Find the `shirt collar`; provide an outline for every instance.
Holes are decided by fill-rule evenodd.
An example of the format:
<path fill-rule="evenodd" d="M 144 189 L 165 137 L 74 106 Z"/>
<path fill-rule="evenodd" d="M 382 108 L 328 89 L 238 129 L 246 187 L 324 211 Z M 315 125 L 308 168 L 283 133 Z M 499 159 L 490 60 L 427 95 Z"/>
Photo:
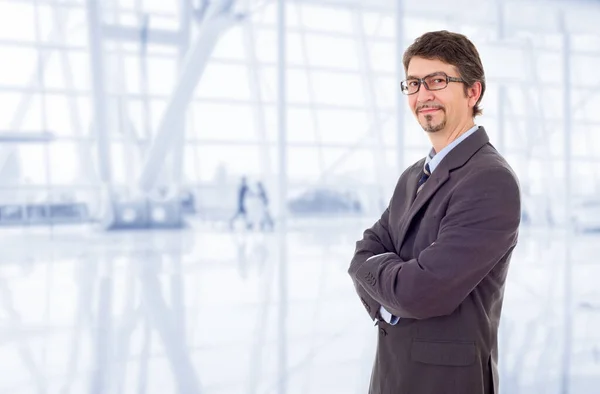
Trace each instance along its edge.
<path fill-rule="evenodd" d="M 432 173 L 442 160 L 450 151 L 467 138 L 475 132 L 480 126 L 475 125 L 444 148 L 438 153 L 435 152 L 434 148 L 432 148 L 427 156 L 425 161 L 425 165 L 429 164 L 430 173 Z"/>

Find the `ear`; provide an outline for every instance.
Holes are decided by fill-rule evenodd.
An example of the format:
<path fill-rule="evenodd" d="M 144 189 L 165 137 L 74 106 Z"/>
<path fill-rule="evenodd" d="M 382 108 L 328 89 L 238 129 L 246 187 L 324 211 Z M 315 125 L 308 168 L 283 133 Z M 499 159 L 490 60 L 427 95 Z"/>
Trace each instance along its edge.
<path fill-rule="evenodd" d="M 474 107 L 481 95 L 482 91 L 482 86 L 480 82 L 476 81 L 472 86 L 467 88 L 467 96 L 469 99 L 469 105 L 470 107 Z"/>

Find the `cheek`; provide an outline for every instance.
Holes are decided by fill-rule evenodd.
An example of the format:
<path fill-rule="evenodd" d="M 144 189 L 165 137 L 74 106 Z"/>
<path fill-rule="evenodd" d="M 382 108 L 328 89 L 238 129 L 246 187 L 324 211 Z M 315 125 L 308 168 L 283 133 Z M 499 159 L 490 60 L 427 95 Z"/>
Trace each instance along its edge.
<path fill-rule="evenodd" d="M 408 100 L 410 108 L 414 113 L 416 108 L 417 103 L 417 99 L 415 96 L 417 95 L 411 95 Z"/>

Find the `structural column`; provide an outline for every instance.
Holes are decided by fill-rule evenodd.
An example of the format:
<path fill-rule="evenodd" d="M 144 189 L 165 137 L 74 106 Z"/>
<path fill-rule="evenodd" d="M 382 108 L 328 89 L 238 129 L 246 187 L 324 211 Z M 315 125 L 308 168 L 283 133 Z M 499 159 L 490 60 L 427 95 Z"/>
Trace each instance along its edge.
<path fill-rule="evenodd" d="M 405 158 L 405 144 L 404 133 L 406 98 L 401 90 L 400 83 L 405 77 L 403 62 L 404 46 L 404 13 L 403 0 L 396 0 L 396 19 L 395 23 L 396 27 L 396 112 L 397 146 L 396 159 L 396 163 L 397 171 L 402 171 L 405 166 L 404 160 Z"/>
<path fill-rule="evenodd" d="M 279 262 L 278 267 L 278 299 L 278 377 L 277 394 L 285 394 L 287 390 L 287 309 L 288 305 L 287 288 L 287 180 L 287 141 L 286 76 L 286 37 L 285 0 L 277 0 L 277 7 L 278 69 L 277 75 L 278 79 L 277 111 L 278 117 L 278 186 L 277 231 L 278 246 L 279 252 L 278 258 Z"/>
<path fill-rule="evenodd" d="M 110 157 L 110 146 L 109 131 L 107 125 L 107 106 L 106 93 L 104 90 L 104 60 L 102 44 L 102 31 L 100 21 L 101 14 L 99 0 L 87 0 L 87 16 L 90 54 L 90 65 L 93 100 L 93 130 L 97 139 L 98 168 L 101 182 L 110 189 L 112 179 L 112 175 Z"/>

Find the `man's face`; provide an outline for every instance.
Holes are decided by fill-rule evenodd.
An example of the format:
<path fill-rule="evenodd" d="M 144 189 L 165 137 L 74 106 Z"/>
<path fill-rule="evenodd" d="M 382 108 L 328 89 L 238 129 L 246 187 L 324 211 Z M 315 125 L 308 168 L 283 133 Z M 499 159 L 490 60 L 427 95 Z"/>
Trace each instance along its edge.
<path fill-rule="evenodd" d="M 459 82 L 449 82 L 445 89 L 434 91 L 428 91 L 422 83 L 418 92 L 408 96 L 410 108 L 420 124 L 426 132 L 433 133 L 448 129 L 451 130 L 472 119 L 472 108 L 475 102 L 465 94 L 464 84 Z M 440 60 L 431 60 L 418 57 L 413 57 L 409 64 L 406 78 L 421 78 L 440 71 L 451 77 L 460 77 L 455 67 Z"/>

